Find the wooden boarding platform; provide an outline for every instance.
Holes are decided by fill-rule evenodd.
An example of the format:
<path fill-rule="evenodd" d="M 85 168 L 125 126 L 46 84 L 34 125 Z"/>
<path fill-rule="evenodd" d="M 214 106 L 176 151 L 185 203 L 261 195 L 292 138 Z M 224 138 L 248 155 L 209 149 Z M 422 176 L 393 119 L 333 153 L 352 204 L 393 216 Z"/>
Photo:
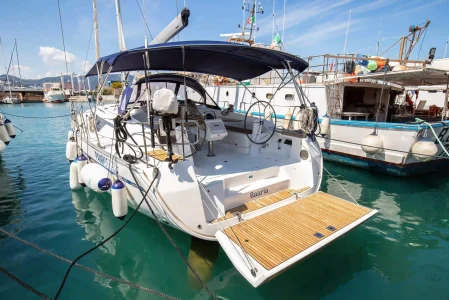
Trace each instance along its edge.
<path fill-rule="evenodd" d="M 319 192 L 289 204 L 227 228 L 223 229 L 224 234 L 267 270 L 272 269 L 343 229 L 342 233 L 360 224 L 366 215 L 373 213 L 372 209 L 361 206 L 322 192 Z M 257 200 L 263 201 L 263 198 Z"/>
<path fill-rule="evenodd" d="M 155 158 L 155 159 L 160 161 L 165 162 L 169 160 L 167 151 L 160 149 L 156 149 L 158 150 L 154 150 L 147 153 L 148 155 L 149 156 Z M 184 160 L 182 156 L 177 154 L 173 154 L 172 157 L 172 158 L 174 162 L 180 161 Z"/>
<path fill-rule="evenodd" d="M 267 196 L 250 201 L 244 204 L 231 209 L 227 210 L 225 216 L 216 219 L 211 222 L 212 223 L 220 222 L 221 221 L 235 217 L 235 214 L 238 213 L 245 214 L 256 210 L 270 205 L 286 199 L 294 195 L 295 194 L 299 194 L 311 188 L 309 187 L 305 187 L 297 190 L 289 189 L 283 190 Z"/>

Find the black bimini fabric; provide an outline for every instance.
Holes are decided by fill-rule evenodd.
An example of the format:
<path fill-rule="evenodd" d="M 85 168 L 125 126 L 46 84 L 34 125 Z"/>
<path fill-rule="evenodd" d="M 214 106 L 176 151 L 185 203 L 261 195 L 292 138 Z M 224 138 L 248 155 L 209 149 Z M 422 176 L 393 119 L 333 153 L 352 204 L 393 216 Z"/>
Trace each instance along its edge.
<path fill-rule="evenodd" d="M 305 61 L 293 55 L 280 51 L 234 43 L 209 41 L 185 41 L 179 42 L 151 45 L 146 48 L 142 47 L 113 54 L 99 59 L 86 76 L 97 75 L 103 63 L 101 73 L 107 73 L 108 69 L 112 66 L 112 73 L 119 72 L 144 70 L 144 53 L 148 52 L 150 64 L 150 70 L 179 71 L 184 71 L 209 74 L 231 78 L 241 81 L 259 76 L 273 69 L 284 69 L 288 60 L 292 68 L 300 72 L 306 69 L 308 65 Z"/>

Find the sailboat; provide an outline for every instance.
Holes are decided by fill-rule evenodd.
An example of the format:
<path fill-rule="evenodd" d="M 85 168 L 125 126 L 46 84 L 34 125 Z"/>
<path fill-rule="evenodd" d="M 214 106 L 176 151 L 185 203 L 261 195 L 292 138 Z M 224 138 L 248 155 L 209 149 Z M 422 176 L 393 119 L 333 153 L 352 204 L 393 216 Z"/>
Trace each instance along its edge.
<path fill-rule="evenodd" d="M 20 100 L 16 97 L 18 96 L 13 96 L 11 90 L 11 84 L 9 80 L 9 67 L 7 70 L 6 65 L 6 59 L 4 54 L 3 45 L 0 38 L 0 46 L 2 50 L 2 53 L 4 61 L 6 76 L 6 78 L 9 90 L 9 96 L 7 96 L 2 99 L 2 103 L 7 104 L 16 104 L 20 103 Z M 11 60 L 9 65 L 11 66 L 12 58 L 13 58 L 14 50 L 17 46 L 17 42 L 16 42 L 12 53 L 11 56 Z"/>
<path fill-rule="evenodd" d="M 221 109 L 194 77 L 188 76 L 186 72 L 201 73 L 230 78 L 241 82 L 273 70 L 284 69 L 290 77 L 307 69 L 307 62 L 297 57 L 283 52 L 233 43 L 212 41 L 187 41 L 153 44 L 100 57 L 85 76 L 100 76 L 99 95 L 108 75 L 114 73 L 142 71 L 145 75 L 124 90 L 119 105 L 96 103 L 92 110 L 72 112 L 72 127 L 68 134 L 67 157 L 70 161 L 70 187 L 75 189 L 85 186 L 96 192 L 111 192 L 113 214 L 120 219 L 127 217 L 128 205 L 143 214 L 201 240 L 218 242 L 236 268 L 249 283 L 256 287 L 269 280 L 372 217 L 377 211 L 319 191 L 323 173 L 321 150 L 314 136 L 304 132 L 276 128 L 276 112 L 267 101 L 256 101 L 245 114 L 237 113 L 231 108 Z M 314 106 L 303 105 L 303 113 L 309 117 L 307 126 L 316 126 L 317 120 Z M 298 91 L 298 97 L 304 98 L 304 94 Z"/>

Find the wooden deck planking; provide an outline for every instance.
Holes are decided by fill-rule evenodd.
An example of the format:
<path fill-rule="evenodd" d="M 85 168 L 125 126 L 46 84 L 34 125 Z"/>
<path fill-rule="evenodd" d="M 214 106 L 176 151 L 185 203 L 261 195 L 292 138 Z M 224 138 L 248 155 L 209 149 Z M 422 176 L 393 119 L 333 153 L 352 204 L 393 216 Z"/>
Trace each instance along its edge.
<path fill-rule="evenodd" d="M 269 270 L 316 244 L 320 241 L 359 219 L 373 210 L 321 192 L 314 194 L 264 214 L 232 226 L 223 230 L 226 235 L 235 243 L 244 249 L 248 254 L 265 268 Z M 318 232 L 324 235 L 321 239 L 313 235 Z M 335 227 L 334 231 L 327 229 L 329 225 Z"/>
<path fill-rule="evenodd" d="M 164 162 L 169 160 L 167 151 L 160 149 L 156 149 L 158 150 L 154 150 L 147 153 L 148 155 L 149 156 L 154 158 L 157 160 L 162 161 Z M 177 154 L 173 154 L 172 157 L 172 158 L 174 162 L 183 160 L 183 157 Z"/>
<path fill-rule="evenodd" d="M 253 200 L 248 202 L 244 204 L 231 209 L 227 210 L 224 217 L 221 217 L 214 220 L 210 223 L 214 223 L 218 222 L 235 217 L 234 213 L 239 212 L 242 214 L 245 214 L 256 210 L 270 205 L 286 199 L 294 195 L 294 193 L 301 193 L 311 188 L 309 187 L 305 187 L 297 190 L 289 189 L 283 190 L 273 194 Z"/>

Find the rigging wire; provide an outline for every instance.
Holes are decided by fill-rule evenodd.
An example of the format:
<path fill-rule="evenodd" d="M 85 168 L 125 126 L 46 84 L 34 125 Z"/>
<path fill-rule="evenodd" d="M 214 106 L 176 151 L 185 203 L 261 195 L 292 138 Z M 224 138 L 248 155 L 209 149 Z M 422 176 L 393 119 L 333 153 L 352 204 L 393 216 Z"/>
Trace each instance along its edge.
<path fill-rule="evenodd" d="M 65 64 L 66 69 L 66 73 L 70 73 L 68 71 L 67 59 L 65 43 L 63 27 L 61 11 L 60 6 L 60 0 L 57 0 L 58 6 L 59 17 L 60 21 L 60 25 L 62 36 L 63 48 L 64 52 Z M 73 83 L 72 84 L 73 86 Z M 62 88 L 63 90 L 63 87 Z"/>
<path fill-rule="evenodd" d="M 86 68 L 87 60 L 89 52 L 91 41 L 93 33 L 94 26 L 92 25 L 90 36 L 87 49 L 86 55 L 83 68 L 83 73 L 85 76 Z M 82 80 L 84 81 L 84 79 Z M 82 83 L 84 84 L 84 82 Z"/>
<path fill-rule="evenodd" d="M 138 1 L 139 0 L 136 0 L 136 2 L 138 6 L 142 16 L 143 17 L 146 28 L 151 38 L 152 40 L 153 38 L 151 32 L 146 21 L 145 15 L 144 14 Z"/>

